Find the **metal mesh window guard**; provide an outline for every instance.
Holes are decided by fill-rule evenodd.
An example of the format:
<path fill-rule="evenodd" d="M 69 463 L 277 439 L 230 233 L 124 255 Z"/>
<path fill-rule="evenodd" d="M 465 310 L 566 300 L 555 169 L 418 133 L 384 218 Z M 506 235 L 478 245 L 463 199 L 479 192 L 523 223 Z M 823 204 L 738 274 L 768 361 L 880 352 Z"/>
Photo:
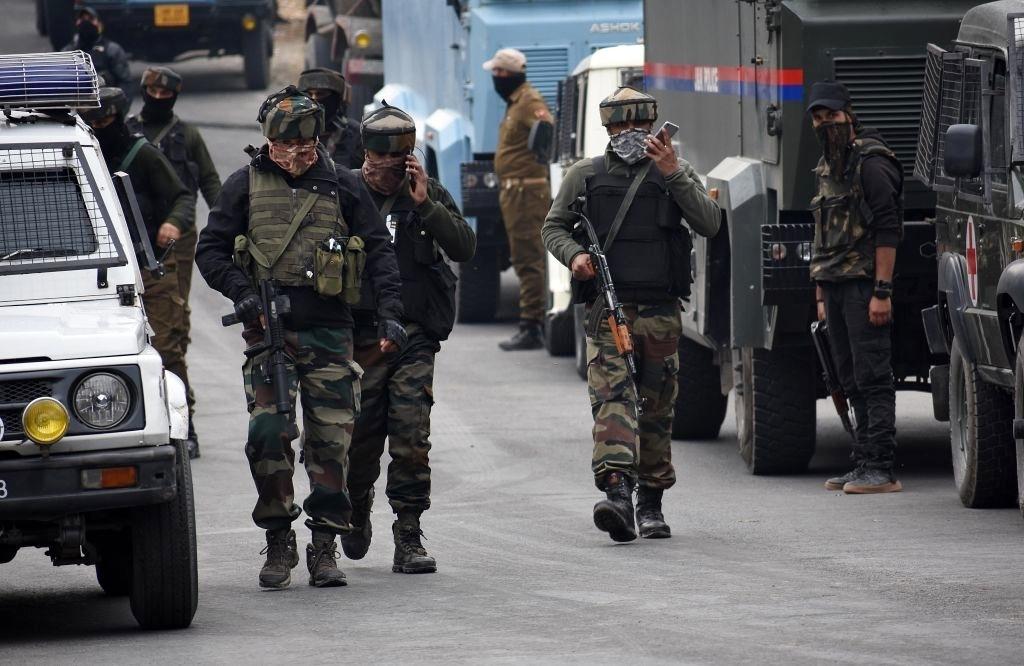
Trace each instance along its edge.
<path fill-rule="evenodd" d="M 80 153 L 73 144 L 60 145 L 25 145 L 0 148 L 0 274 L 23 273 L 114 266 L 125 263 L 123 250 L 112 230 L 108 214 L 94 191 L 95 184 L 83 165 Z"/>
<path fill-rule="evenodd" d="M 1024 14 L 1011 14 L 1008 18 L 1009 25 L 1008 66 L 1011 70 L 1012 91 L 1011 120 L 1013 124 L 1013 142 L 1011 160 L 1013 164 L 1024 163 Z"/>
<path fill-rule="evenodd" d="M 922 100 L 922 109 L 914 170 L 914 176 L 924 184 L 931 185 L 934 177 L 934 160 L 936 145 L 936 124 L 937 106 L 941 90 L 942 68 L 942 54 L 946 52 L 933 44 L 928 44 Z"/>
<path fill-rule="evenodd" d="M 977 126 L 983 129 L 982 108 L 982 87 L 984 63 L 978 60 L 967 60 L 964 65 L 963 104 L 960 122 Z M 977 178 L 960 178 L 960 191 L 965 194 L 980 197 L 985 194 L 984 177 L 980 174 Z"/>
<path fill-rule="evenodd" d="M 937 121 L 935 160 L 935 189 L 946 190 L 952 190 L 955 186 L 955 179 L 946 175 L 944 169 L 945 134 L 951 125 L 959 123 L 963 94 L 964 53 L 945 53 L 943 57 L 943 68 L 941 92 L 941 99 Z"/>

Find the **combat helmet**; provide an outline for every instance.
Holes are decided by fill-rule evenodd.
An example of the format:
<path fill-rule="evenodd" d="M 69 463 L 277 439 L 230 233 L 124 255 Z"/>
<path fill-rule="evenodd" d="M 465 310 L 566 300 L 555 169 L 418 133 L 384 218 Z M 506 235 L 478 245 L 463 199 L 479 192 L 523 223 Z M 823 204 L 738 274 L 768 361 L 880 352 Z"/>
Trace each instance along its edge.
<path fill-rule="evenodd" d="M 363 144 L 366 149 L 381 153 L 395 153 L 411 151 L 415 147 L 416 139 L 416 125 L 411 116 L 400 109 L 383 102 L 383 106 L 366 114 L 363 118 L 360 127 L 361 137 Z"/>
<path fill-rule="evenodd" d="M 100 107 L 79 109 L 79 114 L 86 123 L 91 123 L 107 117 L 119 115 L 123 118 L 127 114 L 129 107 L 129 102 L 123 90 L 118 87 L 102 87 L 98 90 Z"/>
<path fill-rule="evenodd" d="M 602 126 L 607 126 L 613 123 L 632 121 L 653 121 L 657 119 L 657 102 L 653 97 L 624 85 L 600 102 L 599 109 Z"/>
<path fill-rule="evenodd" d="M 150 66 L 143 73 L 140 85 L 144 88 L 148 86 L 152 86 L 165 89 L 177 94 L 181 92 L 182 88 L 182 77 L 169 67 L 155 66 Z"/>
<path fill-rule="evenodd" d="M 288 87 L 269 96 L 261 106 L 258 117 L 264 136 L 269 139 L 276 140 L 299 139 L 316 139 L 324 129 L 324 114 L 322 106 L 293 86 Z"/>
<path fill-rule="evenodd" d="M 328 90 L 337 94 L 339 99 L 344 99 L 346 96 L 346 82 L 343 76 L 339 73 L 333 70 L 326 68 L 313 68 L 302 71 L 298 80 L 298 89 L 304 92 L 313 89 L 321 89 Z"/>

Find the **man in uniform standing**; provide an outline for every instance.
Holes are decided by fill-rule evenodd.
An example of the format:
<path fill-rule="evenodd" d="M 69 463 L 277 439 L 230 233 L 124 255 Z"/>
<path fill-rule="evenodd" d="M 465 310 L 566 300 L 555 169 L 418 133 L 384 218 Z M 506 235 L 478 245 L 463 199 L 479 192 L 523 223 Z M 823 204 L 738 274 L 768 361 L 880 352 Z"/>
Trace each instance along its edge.
<path fill-rule="evenodd" d="M 903 488 L 894 475 L 895 439 L 895 392 L 891 359 L 892 295 L 896 249 L 902 236 L 901 201 L 903 171 L 895 155 L 876 130 L 860 125 L 852 109 L 849 94 L 844 84 L 827 81 L 813 84 L 808 109 L 823 154 L 816 169 L 818 190 L 810 205 L 816 220 L 814 249 L 809 273 L 816 284 L 818 320 L 827 320 L 830 343 L 840 380 L 852 404 L 857 422 L 852 459 L 856 467 L 846 474 L 826 480 L 826 488 L 853 494 L 896 492 Z"/>
<path fill-rule="evenodd" d="M 347 117 L 350 92 L 350 88 L 342 75 L 334 70 L 322 68 L 304 70 L 299 77 L 298 88 L 303 91 L 324 107 L 327 125 L 325 135 L 321 140 L 328 153 L 339 166 L 358 169 L 363 165 L 363 147 L 360 141 L 359 124 Z"/>
<path fill-rule="evenodd" d="M 194 226 L 195 200 L 164 155 L 143 137 L 130 132 L 125 123 L 129 103 L 121 88 L 104 87 L 99 90 L 100 107 L 79 110 L 80 115 L 92 128 L 98 140 L 109 172 L 124 171 L 129 175 L 152 246 L 159 257 L 170 244 L 177 241 Z M 159 353 L 165 368 L 180 377 L 184 377 L 184 354 L 175 331 L 183 315 L 183 302 L 176 273 L 178 269 L 176 252 L 172 250 L 163 261 L 166 273 L 161 279 L 143 270 L 144 293 L 142 298 L 148 320 L 154 332 L 152 344 Z"/>
<path fill-rule="evenodd" d="M 130 117 L 127 124 L 130 131 L 141 134 L 162 152 L 174 168 L 178 176 L 195 198 L 200 191 L 211 209 L 220 193 L 221 181 L 202 137 L 195 127 L 182 121 L 172 111 L 182 88 L 182 79 L 177 73 L 167 67 L 149 67 L 143 74 L 141 82 L 143 106 L 139 115 Z M 190 343 L 190 310 L 189 301 L 197 235 L 194 225 L 185 231 L 175 245 L 179 293 L 184 303 L 182 317 L 173 328 L 181 352 L 180 377 L 186 386 L 189 412 L 189 435 L 187 441 L 190 457 L 199 458 L 200 450 L 194 426 L 195 397 L 187 376 L 186 354 Z"/>
<path fill-rule="evenodd" d="M 496 92 L 507 102 L 507 110 L 501 124 L 494 165 L 500 184 L 499 203 L 509 243 L 512 265 L 519 280 L 519 300 L 520 316 L 519 331 L 508 340 L 498 344 L 505 351 L 541 348 L 543 344 L 542 322 L 547 306 L 546 258 L 540 230 L 551 201 L 548 167 L 553 136 L 552 116 L 542 96 L 526 79 L 526 56 L 516 49 L 506 48 L 497 51 L 493 58 L 483 64 L 484 69 L 491 72 Z"/>
<path fill-rule="evenodd" d="M 349 489 L 353 505 L 353 532 L 341 538 L 344 553 L 353 560 L 364 557 L 371 540 L 370 512 L 386 440 L 391 459 L 387 474 L 387 497 L 396 517 L 392 530 L 395 544 L 393 571 L 403 573 L 428 573 L 436 571 L 436 561 L 422 547 L 420 517 L 430 506 L 430 413 L 433 402 L 434 357 L 454 325 L 456 279 L 443 256 L 459 262 L 470 261 L 475 251 L 475 235 L 447 190 L 427 174 L 412 153 L 417 136 L 414 120 L 398 108 L 385 106 L 366 115 L 360 129 L 367 156 L 360 173 L 394 238 L 401 277 L 407 344 L 399 353 L 382 353 L 375 339 L 377 308 L 372 290 L 364 288 L 361 303 L 353 310 L 356 338 L 355 359 L 363 369 L 361 412 L 358 416 L 349 456 Z"/>
<path fill-rule="evenodd" d="M 698 234 L 714 237 L 720 225 L 720 212 L 688 162 L 677 158 L 669 141 L 650 133 L 658 112 L 655 98 L 624 86 L 600 103 L 600 114 L 611 140 L 602 157 L 578 161 L 567 172 L 542 229 L 546 248 L 573 273 L 574 291 L 589 310 L 604 307 L 594 285 L 595 271 L 590 255 L 571 231 L 579 216 L 572 211 L 578 197 L 585 197 L 586 212 L 603 246 L 617 291 L 629 321 L 637 358 L 639 396 L 635 395 L 625 362 L 617 349 L 606 316 L 601 316 L 597 334 L 588 331 L 588 386 L 595 423 L 592 468 L 597 487 L 608 496 L 594 506 L 594 524 L 617 542 L 636 539 L 632 498 L 633 489 L 639 481 L 636 518 L 642 538 L 666 538 L 672 535 L 662 513 L 662 492 L 676 483 L 671 458 L 671 427 L 677 390 L 678 342 L 681 330 L 679 298 L 689 295 L 689 233 L 683 223 Z"/>
<path fill-rule="evenodd" d="M 124 90 L 130 76 L 127 54 L 119 44 L 108 39 L 103 33 L 103 25 L 97 12 L 89 7 L 79 7 L 76 11 L 76 33 L 71 43 L 64 47 L 63 51 L 82 50 L 90 55 L 97 73 L 103 78 L 104 84 L 109 87 L 119 87 Z"/>
<path fill-rule="evenodd" d="M 353 360 L 352 316 L 347 303 L 359 299 L 359 277 L 344 271 L 344 266 L 358 267 L 365 257 L 365 279 L 372 280 L 378 303 L 378 343 L 382 352 L 397 351 L 404 343 L 399 277 L 391 238 L 368 192 L 348 169 L 337 169 L 317 144 L 325 123 L 321 106 L 292 86 L 268 97 L 258 116 L 267 141 L 247 165 L 228 177 L 198 243 L 196 262 L 208 284 L 233 301 L 235 314 L 244 325 L 243 336 L 250 345 L 262 340 L 265 317 L 255 287 L 263 280 L 273 280 L 291 304 L 283 322 L 292 409 L 286 414 L 277 411 L 272 384 L 267 382 L 266 352 L 246 361 L 242 369 L 250 418 L 246 453 L 259 497 L 251 517 L 267 534 L 266 560 L 259 575 L 260 587 L 281 588 L 290 585 L 290 571 L 299 561 L 292 523 L 305 510 L 313 541 L 305 549 L 310 586 L 325 587 L 346 585 L 345 575 L 337 568 L 335 536 L 349 531 L 350 504 L 346 482 L 349 446 L 359 405 L 359 367 Z M 295 393 L 301 393 L 304 421 L 302 450 L 311 490 L 300 511 L 293 498 L 294 453 L 290 442 L 298 435 L 294 413 Z"/>

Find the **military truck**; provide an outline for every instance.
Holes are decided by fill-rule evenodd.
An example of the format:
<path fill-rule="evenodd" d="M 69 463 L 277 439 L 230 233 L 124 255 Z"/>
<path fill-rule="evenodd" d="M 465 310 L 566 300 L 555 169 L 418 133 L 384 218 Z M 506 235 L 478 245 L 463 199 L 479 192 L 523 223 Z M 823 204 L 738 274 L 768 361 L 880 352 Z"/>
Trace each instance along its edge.
<path fill-rule="evenodd" d="M 363 108 L 372 101 L 373 94 L 383 86 L 384 78 L 381 9 L 381 0 L 307 0 L 305 63 L 306 68 L 325 67 L 342 72 L 351 88 L 350 112 L 356 121 L 361 117 Z"/>
<path fill-rule="evenodd" d="M 190 463 L 184 441 L 189 426 L 184 383 L 165 369 L 154 347 L 142 300 L 142 268 L 160 272 L 127 174 L 109 174 L 95 136 L 72 109 L 99 106 L 97 77 L 88 56 L 79 52 L 0 56 L 0 225 L 0 565 L 10 562 L 22 548 L 45 548 L 52 565 L 94 565 L 98 584 L 110 596 L 126 596 L 139 625 L 152 629 L 185 628 L 191 623 L 198 601 L 195 519 Z"/>
<path fill-rule="evenodd" d="M 954 37 L 960 17 L 974 3 L 961 1 L 925 2 L 911 0 L 693 0 L 686 5 L 687 16 L 701 16 L 701 21 L 678 21 L 678 5 L 649 0 L 644 4 L 647 90 L 659 100 L 659 117 L 681 125 L 678 137 L 682 156 L 707 178 L 707 186 L 723 210 L 722 231 L 713 239 L 694 238 L 694 288 L 683 316 L 684 337 L 680 344 L 680 394 L 673 434 L 681 438 L 715 437 L 725 414 L 726 396 L 733 389 L 740 453 L 753 474 L 794 473 L 806 468 L 816 446 L 816 401 L 824 392 L 808 330 L 815 311 L 809 272 L 814 223 L 807 209 L 816 185 L 812 174 L 821 153 L 805 113 L 806 91 L 814 80 L 833 79 L 847 84 L 860 121 L 879 130 L 901 160 L 905 175 L 905 235 L 896 257 L 893 363 L 897 389 L 928 390 L 932 361 L 920 316 L 921 310 L 935 304 L 934 233 L 929 219 L 934 215 L 935 193 L 912 179 L 925 69 L 924 45 L 930 40 Z"/>
<path fill-rule="evenodd" d="M 924 93 L 914 175 L 938 196 L 934 225 L 938 275 L 938 303 L 922 312 L 929 348 L 938 361 L 932 371 L 932 388 L 937 418 L 949 421 L 954 478 L 962 502 L 967 507 L 1024 506 L 1024 345 L 1024 175 L 1024 0 L 1006 0 L 984 4 L 967 11 L 949 50 L 928 44 Z"/>
<path fill-rule="evenodd" d="M 556 107 L 558 83 L 566 77 L 571 66 L 599 47 L 639 42 L 642 31 L 640 0 L 547 0 L 529 3 L 518 0 L 423 0 L 416 2 L 383 1 L 383 30 L 385 85 L 374 97 L 375 104 L 385 100 L 406 110 L 416 119 L 427 172 L 441 181 L 461 205 L 478 238 L 474 259 L 461 265 L 458 298 L 459 322 L 492 320 L 498 307 L 500 273 L 510 265 L 507 242 L 498 204 L 499 183 L 493 169 L 493 157 L 505 104 L 494 90 L 490 74 L 481 65 L 500 47 L 515 47 L 527 55 L 527 79 L 540 91 L 553 111 Z"/>

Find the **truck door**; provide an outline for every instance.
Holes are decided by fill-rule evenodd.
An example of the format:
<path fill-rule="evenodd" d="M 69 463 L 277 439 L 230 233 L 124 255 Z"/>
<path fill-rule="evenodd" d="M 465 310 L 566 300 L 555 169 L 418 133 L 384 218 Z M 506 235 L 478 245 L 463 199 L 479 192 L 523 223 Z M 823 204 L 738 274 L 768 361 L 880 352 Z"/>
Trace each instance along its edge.
<path fill-rule="evenodd" d="M 778 164 L 780 156 L 781 112 L 780 90 L 781 60 L 779 21 L 781 6 L 780 0 L 757 0 L 750 3 L 740 3 L 740 65 L 737 80 L 741 102 L 744 106 L 743 119 L 743 153 L 771 164 Z"/>

